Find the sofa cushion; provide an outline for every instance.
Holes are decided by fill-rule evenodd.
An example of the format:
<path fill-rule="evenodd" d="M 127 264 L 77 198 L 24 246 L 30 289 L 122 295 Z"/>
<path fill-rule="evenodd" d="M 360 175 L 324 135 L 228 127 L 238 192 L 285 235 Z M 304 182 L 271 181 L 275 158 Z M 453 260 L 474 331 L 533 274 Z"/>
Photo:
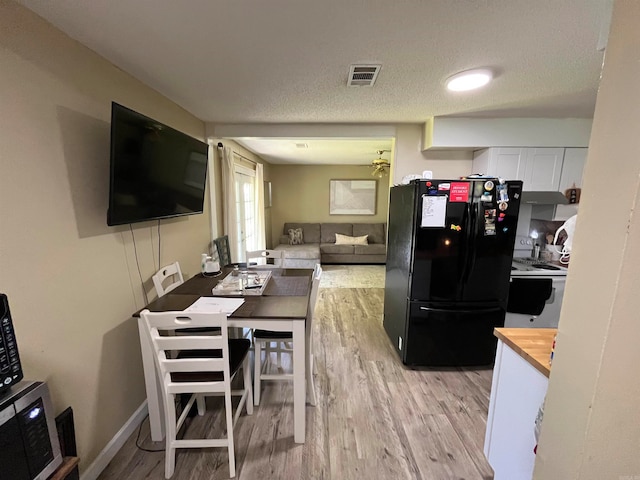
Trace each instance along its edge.
<path fill-rule="evenodd" d="M 354 254 L 373 255 L 386 255 L 386 246 L 383 244 L 371 244 L 367 245 L 354 245 Z"/>
<path fill-rule="evenodd" d="M 321 223 L 320 226 L 321 234 L 320 243 L 335 243 L 336 239 L 335 234 L 337 233 L 349 236 L 353 236 L 353 229 L 351 223 Z"/>
<path fill-rule="evenodd" d="M 303 234 L 303 229 L 301 228 L 293 228 L 295 229 L 290 229 L 288 230 L 289 238 L 289 244 L 292 245 L 301 245 L 305 243 L 304 241 Z"/>
<path fill-rule="evenodd" d="M 367 235 L 357 237 L 353 237 L 336 233 L 336 245 L 367 245 L 368 243 L 367 239 Z"/>
<path fill-rule="evenodd" d="M 304 241 L 306 243 L 320 243 L 320 223 L 285 223 L 283 229 L 283 235 L 288 235 L 288 230 L 291 229 L 302 228 Z"/>
<path fill-rule="evenodd" d="M 325 254 L 354 254 L 354 245 L 337 245 L 334 243 L 324 243 L 320 245 L 320 249 L 321 253 Z"/>
<path fill-rule="evenodd" d="M 368 235 L 368 244 L 386 244 L 385 223 L 353 223 L 353 236 L 357 236 Z"/>

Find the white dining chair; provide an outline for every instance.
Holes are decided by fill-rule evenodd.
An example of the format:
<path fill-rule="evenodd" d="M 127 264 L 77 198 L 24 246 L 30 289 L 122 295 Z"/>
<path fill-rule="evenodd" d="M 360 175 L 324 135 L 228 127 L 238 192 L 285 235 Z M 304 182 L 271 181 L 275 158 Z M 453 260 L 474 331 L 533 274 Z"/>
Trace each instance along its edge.
<path fill-rule="evenodd" d="M 184 282 L 183 276 L 178 261 L 161 268 L 157 273 L 152 276 L 153 283 L 158 297 L 161 297 L 175 288 Z"/>
<path fill-rule="evenodd" d="M 292 341 L 292 333 L 255 329 L 253 333 L 254 349 L 254 403 L 257 407 L 260 401 L 261 385 L 261 380 L 292 381 L 294 376 L 290 373 L 268 373 L 272 352 L 280 353 L 279 350 L 290 351 L 281 347 L 283 343 Z M 315 406 L 317 402 L 313 374 L 313 366 L 314 360 L 312 346 L 313 320 L 315 307 L 317 302 L 319 287 L 322 271 L 320 264 L 316 264 L 312 278 L 311 291 L 308 304 L 305 325 L 305 337 L 306 353 L 305 366 L 307 386 L 307 394 L 309 403 Z M 276 351 L 265 347 L 265 359 L 262 361 L 262 348 L 273 342 L 277 342 Z"/>
<path fill-rule="evenodd" d="M 280 266 L 282 261 L 284 252 L 281 250 L 261 249 L 263 250 L 250 251 L 246 251 L 246 259 L 247 265 L 251 266 L 251 268 L 261 268 L 267 267 Z M 274 261 L 274 264 L 267 263 L 270 259 Z"/>
<path fill-rule="evenodd" d="M 176 449 L 189 448 L 228 447 L 230 477 L 235 477 L 235 461 L 233 428 L 244 406 L 247 414 L 253 414 L 251 379 L 248 354 L 251 341 L 244 339 L 229 339 L 227 332 L 227 316 L 223 313 L 150 312 L 146 309 L 140 313 L 152 343 L 156 370 L 164 406 L 166 431 L 165 450 L 165 478 L 169 479 L 174 474 Z M 198 414 L 204 416 L 205 406 L 204 396 L 224 395 L 226 438 L 178 439 L 177 435 L 194 403 L 197 402 Z M 179 416 L 176 420 L 176 395 L 192 394 Z M 243 389 L 231 391 L 231 383 L 239 369 L 243 369 Z M 196 327 L 200 333 L 193 335 L 162 335 L 179 329 L 183 330 Z M 232 395 L 241 396 L 236 411 L 232 416 Z M 209 333 L 202 335 L 201 329 L 209 329 Z M 177 352 L 174 358 L 169 352 Z"/>

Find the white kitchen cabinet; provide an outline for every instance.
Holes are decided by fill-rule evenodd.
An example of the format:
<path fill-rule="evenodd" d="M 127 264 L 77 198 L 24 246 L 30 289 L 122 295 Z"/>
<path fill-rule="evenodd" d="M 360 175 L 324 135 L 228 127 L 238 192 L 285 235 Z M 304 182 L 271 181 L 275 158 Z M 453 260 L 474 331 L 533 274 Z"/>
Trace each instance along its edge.
<path fill-rule="evenodd" d="M 557 191 L 559 187 L 565 149 L 561 148 L 511 148 L 501 147 L 499 148 L 492 148 L 476 151 L 474 155 L 473 166 L 474 173 L 481 173 L 492 175 L 510 180 L 523 180 L 523 191 Z"/>
<path fill-rule="evenodd" d="M 535 421 L 538 411 L 544 400 L 548 385 L 548 378 L 535 368 L 501 340 L 499 339 L 494 369 L 484 447 L 484 453 L 495 474 L 494 480 L 531 480 L 535 461 L 534 448 L 536 444 L 535 435 Z"/>
<path fill-rule="evenodd" d="M 583 170 L 586 162 L 588 150 L 587 148 L 565 148 L 564 159 L 562 166 L 562 170 L 560 178 L 559 189 L 562 192 L 570 188 L 575 184 L 576 187 L 582 187 Z"/>
<path fill-rule="evenodd" d="M 563 164 L 564 148 L 532 148 L 526 150 L 527 159 L 526 160 L 524 182 L 523 190 L 532 191 L 558 191 Z"/>
<path fill-rule="evenodd" d="M 562 168 L 562 172 L 560 178 L 559 191 L 564 194 L 566 190 L 572 188 L 573 186 L 581 188 L 582 184 L 583 172 L 587 157 L 588 148 L 566 148 Z M 578 213 L 578 204 L 572 204 L 568 205 L 557 205 L 554 220 L 565 220 Z"/>

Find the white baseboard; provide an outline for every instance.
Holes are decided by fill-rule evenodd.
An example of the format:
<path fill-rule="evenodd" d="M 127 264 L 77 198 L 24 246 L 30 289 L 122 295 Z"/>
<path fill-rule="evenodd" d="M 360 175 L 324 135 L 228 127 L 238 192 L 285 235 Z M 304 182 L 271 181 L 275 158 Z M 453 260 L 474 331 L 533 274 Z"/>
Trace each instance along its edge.
<path fill-rule="evenodd" d="M 96 458 L 80 476 L 80 480 L 96 480 L 109 463 L 115 456 L 138 426 L 142 423 L 148 412 L 146 399 L 109 442 Z"/>

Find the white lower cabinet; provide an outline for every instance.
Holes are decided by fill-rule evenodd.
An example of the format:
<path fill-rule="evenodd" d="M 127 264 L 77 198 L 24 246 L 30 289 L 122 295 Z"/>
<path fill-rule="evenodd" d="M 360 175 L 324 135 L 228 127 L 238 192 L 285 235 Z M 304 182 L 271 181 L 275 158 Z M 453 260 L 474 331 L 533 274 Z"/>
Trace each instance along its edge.
<path fill-rule="evenodd" d="M 534 449 L 536 442 L 534 434 L 536 415 L 545 398 L 549 379 L 536 369 L 502 341 L 499 339 L 494 369 L 484 448 L 484 453 L 495 473 L 494 480 L 531 480 L 535 461 Z"/>

